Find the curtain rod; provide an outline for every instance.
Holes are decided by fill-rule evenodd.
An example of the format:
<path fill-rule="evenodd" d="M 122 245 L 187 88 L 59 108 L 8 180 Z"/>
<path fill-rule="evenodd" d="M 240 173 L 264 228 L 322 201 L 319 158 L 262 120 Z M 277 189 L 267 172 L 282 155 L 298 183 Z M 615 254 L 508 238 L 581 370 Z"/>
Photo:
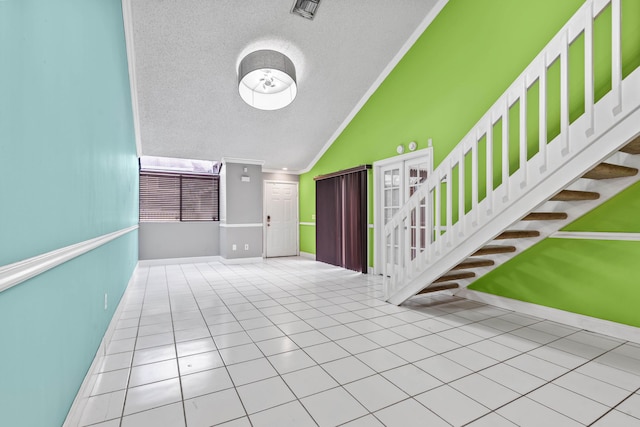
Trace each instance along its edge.
<path fill-rule="evenodd" d="M 339 176 L 358 172 L 365 171 L 373 167 L 370 165 L 361 165 L 355 167 L 335 172 L 327 174 L 314 177 L 314 181 L 332 178 Z"/>

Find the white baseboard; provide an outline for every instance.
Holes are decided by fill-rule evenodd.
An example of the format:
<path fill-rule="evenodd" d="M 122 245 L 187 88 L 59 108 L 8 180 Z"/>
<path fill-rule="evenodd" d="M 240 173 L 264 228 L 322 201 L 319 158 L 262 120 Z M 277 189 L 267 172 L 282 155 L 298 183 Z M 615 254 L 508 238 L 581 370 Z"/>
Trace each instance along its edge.
<path fill-rule="evenodd" d="M 250 257 L 246 258 L 231 258 L 233 259 L 220 258 L 219 262 L 230 265 L 231 264 L 243 264 L 260 263 L 264 262 L 264 258 L 260 257 Z"/>
<path fill-rule="evenodd" d="M 139 263 L 137 263 L 132 273 L 124 293 L 123 294 L 105 333 L 103 337 L 90 367 L 86 374 L 64 422 L 63 427 L 74 427 L 79 426 L 84 408 L 85 408 L 91 392 L 95 383 L 96 374 L 99 369 L 99 365 L 102 357 L 106 355 L 107 346 L 111 339 L 115 331 L 117 323 L 120 317 L 125 305 L 126 296 L 138 269 Z"/>
<path fill-rule="evenodd" d="M 300 252 L 300 257 L 306 258 L 314 260 L 316 260 L 316 255 L 314 254 L 301 251 Z"/>
<path fill-rule="evenodd" d="M 470 290 L 465 288 L 453 293 L 457 296 L 525 314 L 535 316 L 582 329 L 637 343 L 640 343 L 640 328 L 570 312 L 558 309 L 504 297 L 477 291 Z"/>
<path fill-rule="evenodd" d="M 224 258 L 220 256 L 204 256 L 202 257 L 167 258 L 163 259 L 143 260 L 139 260 L 139 265 L 142 267 L 165 265 L 171 265 L 195 263 L 201 263 L 218 262 L 224 264 L 241 264 L 260 263 L 264 261 L 263 257 L 232 258 L 230 259 Z"/>
<path fill-rule="evenodd" d="M 139 261 L 139 265 L 143 267 L 163 265 L 170 265 L 181 264 L 196 263 L 219 262 L 223 261 L 223 258 L 219 256 L 204 256 L 200 257 L 195 257 L 173 258 L 158 259 L 142 260 Z"/>

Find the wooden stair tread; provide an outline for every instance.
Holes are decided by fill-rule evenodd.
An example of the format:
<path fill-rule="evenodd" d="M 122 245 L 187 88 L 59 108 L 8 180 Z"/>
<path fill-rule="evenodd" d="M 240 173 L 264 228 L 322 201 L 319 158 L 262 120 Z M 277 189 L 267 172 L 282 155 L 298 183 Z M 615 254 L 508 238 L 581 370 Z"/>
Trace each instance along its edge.
<path fill-rule="evenodd" d="M 638 173 L 638 169 L 624 166 L 606 163 L 601 163 L 587 173 L 583 175 L 583 178 L 590 179 L 600 180 L 601 179 L 608 179 L 624 177 L 634 176 Z"/>
<path fill-rule="evenodd" d="M 449 283 L 445 284 L 433 286 L 430 286 L 421 290 L 418 294 L 423 294 L 428 293 L 445 290 L 459 288 L 459 284 L 457 283 Z"/>
<path fill-rule="evenodd" d="M 467 259 L 456 266 L 451 269 L 453 270 L 458 270 L 483 267 L 492 266 L 496 263 L 490 259 Z"/>
<path fill-rule="evenodd" d="M 540 232 L 536 230 L 507 230 L 502 233 L 495 238 L 495 240 L 521 238 L 536 237 L 540 236 Z"/>
<path fill-rule="evenodd" d="M 521 221 L 530 221 L 551 220 L 563 220 L 568 218 L 567 213 L 563 212 L 532 212 L 525 216 Z"/>
<path fill-rule="evenodd" d="M 494 254 L 511 253 L 516 251 L 516 247 L 512 246 L 494 245 L 488 245 L 482 248 L 481 248 L 472 254 L 471 256 L 478 256 Z"/>
<path fill-rule="evenodd" d="M 640 135 L 633 140 L 621 149 L 619 150 L 621 151 L 630 154 L 640 154 Z"/>
<path fill-rule="evenodd" d="M 600 198 L 600 194 L 596 192 L 581 191 L 569 190 L 562 190 L 557 194 L 550 199 L 550 201 L 572 201 L 591 200 L 595 200 Z"/>
<path fill-rule="evenodd" d="M 463 271 L 465 272 L 461 272 L 449 274 L 444 275 L 432 282 L 433 284 L 438 283 L 447 282 L 460 279 L 463 279 L 475 277 L 477 275 L 473 272 L 469 272 Z"/>

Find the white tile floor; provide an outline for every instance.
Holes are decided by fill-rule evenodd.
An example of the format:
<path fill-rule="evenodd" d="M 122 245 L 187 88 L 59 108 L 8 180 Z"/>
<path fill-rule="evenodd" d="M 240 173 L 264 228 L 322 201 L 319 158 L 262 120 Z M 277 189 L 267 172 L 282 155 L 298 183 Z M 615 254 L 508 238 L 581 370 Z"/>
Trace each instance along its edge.
<path fill-rule="evenodd" d="M 284 258 L 253 264 L 228 265 L 217 263 L 140 267 L 123 300 L 124 304 L 113 339 L 99 365 L 90 399 L 82 416 L 81 426 L 257 426 L 462 426 L 640 426 L 640 346 L 536 318 L 445 295 L 417 297 L 401 308 L 381 302 L 380 277 L 362 275 L 301 258 Z"/>

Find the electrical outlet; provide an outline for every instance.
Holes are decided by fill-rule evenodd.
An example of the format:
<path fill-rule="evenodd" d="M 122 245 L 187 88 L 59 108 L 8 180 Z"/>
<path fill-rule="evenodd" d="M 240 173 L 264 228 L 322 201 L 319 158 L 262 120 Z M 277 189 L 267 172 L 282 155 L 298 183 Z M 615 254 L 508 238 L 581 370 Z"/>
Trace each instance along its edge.
<path fill-rule="evenodd" d="M 108 306 L 108 295 L 106 292 L 104 295 L 104 310 L 107 310 Z"/>
<path fill-rule="evenodd" d="M 316 215 L 314 214 L 312 214 L 312 220 L 316 220 Z"/>
<path fill-rule="evenodd" d="M 232 251 L 236 251 L 237 250 L 237 246 L 238 245 L 234 244 L 232 246 Z"/>
<path fill-rule="evenodd" d="M 245 244 L 244 249 L 245 251 L 249 250 L 249 245 L 247 244 Z"/>

